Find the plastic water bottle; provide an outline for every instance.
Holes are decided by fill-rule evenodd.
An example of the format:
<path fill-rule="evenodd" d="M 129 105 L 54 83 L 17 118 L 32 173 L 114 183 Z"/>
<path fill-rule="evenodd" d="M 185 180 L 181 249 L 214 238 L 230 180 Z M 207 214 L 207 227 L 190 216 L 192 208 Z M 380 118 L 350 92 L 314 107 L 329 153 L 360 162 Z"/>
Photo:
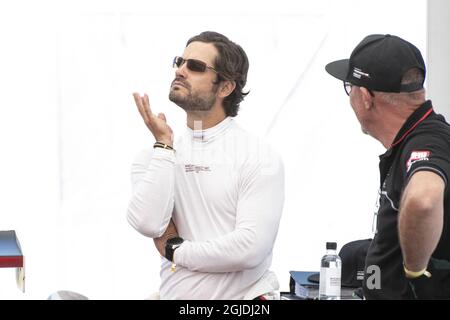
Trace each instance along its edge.
<path fill-rule="evenodd" d="M 326 255 L 323 256 L 321 260 L 320 276 L 319 287 L 319 300 L 339 300 L 341 292 L 341 269 L 342 263 L 340 257 L 337 255 L 336 250 L 337 246 L 336 242 L 326 242 Z"/>

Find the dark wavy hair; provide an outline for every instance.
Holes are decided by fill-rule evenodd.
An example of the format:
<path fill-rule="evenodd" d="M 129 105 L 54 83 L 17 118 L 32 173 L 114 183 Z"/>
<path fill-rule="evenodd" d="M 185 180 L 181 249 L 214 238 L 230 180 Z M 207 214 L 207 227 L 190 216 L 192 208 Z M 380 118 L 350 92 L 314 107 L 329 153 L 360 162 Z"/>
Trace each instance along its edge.
<path fill-rule="evenodd" d="M 236 82 L 236 86 L 232 93 L 224 99 L 224 107 L 226 115 L 233 117 L 237 115 L 239 109 L 240 103 L 249 92 L 244 92 L 243 89 L 246 84 L 249 65 L 248 57 L 242 47 L 231 41 L 225 36 L 219 33 L 210 31 L 206 31 L 189 39 L 186 46 L 195 41 L 207 43 L 211 43 L 215 46 L 219 53 L 216 59 L 214 67 L 218 72 L 218 82 L 229 80 Z"/>

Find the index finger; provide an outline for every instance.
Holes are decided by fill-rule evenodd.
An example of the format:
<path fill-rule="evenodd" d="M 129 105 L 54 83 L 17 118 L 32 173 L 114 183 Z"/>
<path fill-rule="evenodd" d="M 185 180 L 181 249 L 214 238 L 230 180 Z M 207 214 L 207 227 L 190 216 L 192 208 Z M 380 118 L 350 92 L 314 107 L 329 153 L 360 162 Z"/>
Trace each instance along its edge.
<path fill-rule="evenodd" d="M 137 93 L 133 93 L 133 98 L 134 96 L 135 103 L 141 116 L 145 122 L 148 122 L 150 119 L 145 111 L 145 107 L 143 103 L 143 98 Z"/>
<path fill-rule="evenodd" d="M 142 99 L 144 108 L 144 112 L 145 110 L 147 116 L 151 119 L 153 118 L 153 114 L 150 107 L 149 99 L 147 94 L 144 94 L 144 97 Z"/>

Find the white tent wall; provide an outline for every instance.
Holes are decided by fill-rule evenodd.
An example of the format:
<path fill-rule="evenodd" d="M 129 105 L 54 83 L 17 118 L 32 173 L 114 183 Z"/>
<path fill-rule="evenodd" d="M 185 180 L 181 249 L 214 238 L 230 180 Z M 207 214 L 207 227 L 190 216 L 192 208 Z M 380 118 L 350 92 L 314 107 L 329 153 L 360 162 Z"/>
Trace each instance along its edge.
<path fill-rule="evenodd" d="M 41 9 L 40 4 L 30 1 L 0 2 L 0 143 L 1 147 L 0 168 L 0 230 L 15 229 L 25 254 L 27 294 L 22 294 L 14 285 L 14 270 L 0 268 L 0 298 L 45 298 L 57 285 L 56 270 L 61 257 L 57 249 L 57 241 L 62 240 L 57 236 L 59 232 L 58 221 L 61 215 L 59 208 L 60 187 L 59 182 L 59 165 L 58 148 L 61 137 L 58 130 L 59 124 L 59 115 L 57 105 L 57 81 L 56 70 L 57 62 L 55 34 L 55 25 L 47 11 Z"/>
<path fill-rule="evenodd" d="M 427 79 L 428 95 L 432 100 L 436 111 L 443 114 L 448 119 L 450 119 L 450 97 L 449 93 L 450 73 L 450 62 L 448 58 L 450 55 L 450 2 L 443 0 L 427 0 L 427 52 L 428 72 Z"/>
<path fill-rule="evenodd" d="M 167 100 L 169 86 L 174 74 L 171 64 L 173 56 L 181 54 L 188 38 L 205 30 L 214 30 L 222 33 L 243 46 L 249 56 L 250 69 L 247 87 L 251 92 L 242 105 L 236 121 L 256 135 L 265 136 L 284 158 L 286 177 L 286 202 L 274 252 L 273 269 L 278 275 L 282 291 L 288 288 L 288 270 L 318 270 L 326 241 L 338 241 L 338 247 L 351 240 L 371 237 L 372 212 L 378 186 L 377 155 L 383 152 L 382 145 L 362 133 L 340 82 L 324 72 L 324 65 L 333 60 L 348 57 L 354 46 L 368 33 L 389 33 L 401 36 L 416 44 L 425 55 L 426 35 L 426 0 L 377 1 L 265 1 L 257 2 L 229 1 L 219 8 L 207 1 L 157 3 L 145 1 L 28 1 L 0 4 L 0 37 L 2 44 L 0 55 L 0 124 L 2 147 L 1 174 L 0 229 L 16 229 L 27 263 L 27 290 L 24 295 L 12 286 L 0 286 L 0 298 L 43 299 L 55 291 L 65 289 L 79 292 L 93 299 L 143 299 L 158 290 L 160 258 L 151 240 L 137 233 L 126 221 L 126 210 L 131 193 L 129 173 L 133 157 L 143 148 L 151 146 L 153 139 L 140 118 L 131 95 L 135 91 L 148 93 L 153 111 L 165 113 L 176 135 L 185 130 L 185 113 Z"/>

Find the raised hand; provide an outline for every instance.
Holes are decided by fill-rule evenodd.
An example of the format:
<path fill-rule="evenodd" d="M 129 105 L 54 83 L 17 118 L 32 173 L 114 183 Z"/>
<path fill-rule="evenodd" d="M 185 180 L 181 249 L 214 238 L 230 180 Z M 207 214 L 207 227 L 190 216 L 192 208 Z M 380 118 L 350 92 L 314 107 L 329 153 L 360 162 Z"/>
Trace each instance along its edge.
<path fill-rule="evenodd" d="M 137 93 L 133 93 L 134 100 L 143 119 L 146 125 L 153 135 L 157 141 L 162 142 L 168 145 L 173 146 L 173 132 L 169 125 L 167 124 L 165 115 L 162 113 L 160 113 L 156 116 L 151 112 L 148 95 L 141 96 Z"/>

